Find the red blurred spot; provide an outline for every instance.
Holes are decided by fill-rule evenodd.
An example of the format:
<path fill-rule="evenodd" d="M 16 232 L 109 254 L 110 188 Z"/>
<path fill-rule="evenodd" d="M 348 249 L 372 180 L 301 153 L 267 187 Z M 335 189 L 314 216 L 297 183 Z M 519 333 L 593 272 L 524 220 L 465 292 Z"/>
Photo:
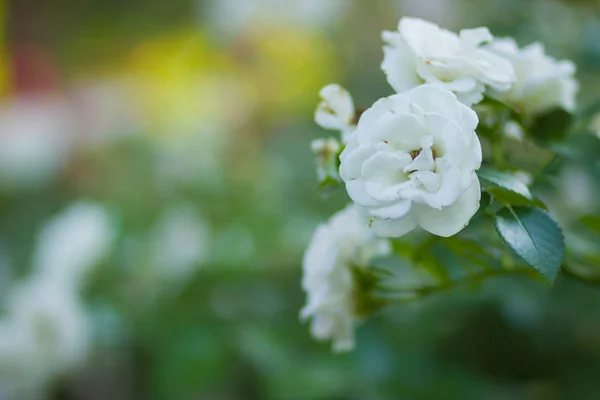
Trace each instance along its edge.
<path fill-rule="evenodd" d="M 52 59 L 50 52 L 41 46 L 34 44 L 13 44 L 11 51 L 12 79 L 12 87 L 15 94 L 24 94 L 46 92 L 55 92 L 59 90 L 60 86 L 60 74 L 58 69 Z"/>

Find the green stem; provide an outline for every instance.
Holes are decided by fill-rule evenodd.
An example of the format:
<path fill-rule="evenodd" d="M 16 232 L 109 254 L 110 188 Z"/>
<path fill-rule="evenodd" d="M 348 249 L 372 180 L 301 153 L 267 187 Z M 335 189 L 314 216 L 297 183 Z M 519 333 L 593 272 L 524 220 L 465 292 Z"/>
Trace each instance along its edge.
<path fill-rule="evenodd" d="M 514 275 L 522 275 L 537 278 L 539 274 L 528 268 L 520 268 L 516 269 L 503 269 L 487 270 L 477 274 L 472 274 L 466 279 L 458 281 L 449 281 L 438 285 L 426 286 L 415 288 L 405 287 L 407 288 L 385 288 L 386 294 L 381 298 L 389 302 L 404 303 L 416 300 L 427 295 L 443 293 L 467 286 L 480 284 L 488 279 L 496 277 Z"/>
<path fill-rule="evenodd" d="M 551 175 L 551 170 L 555 165 L 555 164 L 561 160 L 561 156 L 559 154 L 555 154 L 549 162 L 534 176 L 534 180 L 546 181 L 547 182 L 552 183 L 552 182 L 547 175 Z"/>
<path fill-rule="evenodd" d="M 495 163 L 497 167 L 502 168 L 504 164 L 504 157 L 503 140 L 501 139 L 497 139 L 492 142 L 492 154 L 494 162 Z"/>
<path fill-rule="evenodd" d="M 503 147 L 505 137 L 503 131 L 504 126 L 510 119 L 511 111 L 507 109 L 501 111 L 499 115 L 498 119 L 492 139 L 492 156 L 495 163 L 500 168 L 504 166 L 505 161 L 504 146 Z"/>

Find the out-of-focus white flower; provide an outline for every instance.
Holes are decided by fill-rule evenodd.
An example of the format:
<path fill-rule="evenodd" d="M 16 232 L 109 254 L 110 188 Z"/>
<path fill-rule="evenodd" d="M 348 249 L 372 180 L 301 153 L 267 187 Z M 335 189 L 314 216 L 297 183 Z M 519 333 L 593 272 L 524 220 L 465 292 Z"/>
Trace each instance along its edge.
<path fill-rule="evenodd" d="M 317 339 L 322 340 L 332 339 L 334 351 L 347 351 L 354 348 L 354 327 L 361 320 L 356 311 L 356 300 L 355 285 L 351 268 L 367 266 L 370 260 L 375 257 L 386 255 L 391 251 L 388 241 L 373 236 L 353 205 L 332 216 L 329 222 L 318 227 L 305 254 L 303 262 L 303 287 L 307 294 L 307 303 L 301 312 L 301 319 L 312 318 L 311 334 Z"/>
<path fill-rule="evenodd" d="M 523 183 L 527 186 L 530 186 L 533 182 L 534 178 L 532 174 L 528 172 L 522 170 L 518 170 L 518 171 L 513 172 L 513 176 Z"/>
<path fill-rule="evenodd" d="M 325 139 L 316 139 L 311 142 L 311 149 L 316 156 L 317 172 L 319 181 L 322 182 L 329 177 L 337 180 L 338 175 L 337 168 L 337 158 L 341 147 L 339 141 L 334 138 L 329 138 Z"/>
<path fill-rule="evenodd" d="M 434 22 L 438 21 L 453 25 L 462 20 L 463 14 L 468 11 L 461 7 L 456 7 L 455 3 L 444 0 L 422 0 L 418 1 L 410 0 L 401 0 L 392 2 L 392 6 L 395 6 L 398 12 L 398 15 L 409 15 L 413 16 Z M 479 8 L 477 12 L 481 12 Z"/>
<path fill-rule="evenodd" d="M 490 42 L 493 38 L 487 28 L 466 29 L 460 31 L 458 35 L 450 31 L 441 28 L 435 24 L 416 18 L 401 18 L 397 32 L 383 31 L 382 36 L 385 43 L 384 50 L 384 58 L 381 67 L 387 76 L 388 83 L 399 93 L 426 82 L 454 92 L 460 101 L 468 105 L 480 102 L 486 86 L 502 91 L 508 90 L 515 80 L 513 68 L 509 62 L 482 47 L 484 43 Z"/>
<path fill-rule="evenodd" d="M 85 82 L 75 87 L 70 96 L 72 100 L 71 106 L 77 117 L 77 138 L 83 145 L 92 146 L 106 144 L 139 131 L 142 116 L 140 116 L 134 105 L 134 100 L 131 95 L 132 83 L 126 79 L 110 80 Z"/>
<path fill-rule="evenodd" d="M 482 159 L 481 146 L 475 131 L 479 119 L 474 111 L 457 100 L 456 96 L 448 91 L 432 85 L 423 85 L 407 92 L 379 100 L 361 116 L 357 129 L 341 155 L 340 176 L 345 181 L 348 194 L 366 217 L 377 235 L 385 237 L 399 237 L 413 230 L 418 226 L 438 236 L 452 236 L 464 228 L 479 208 L 480 186 L 475 170 L 479 169 Z"/>
<path fill-rule="evenodd" d="M 340 144 L 338 140 L 334 138 L 321 138 L 311 141 L 311 149 L 314 154 L 321 156 L 325 154 L 327 155 L 336 154 L 340 149 Z"/>
<path fill-rule="evenodd" d="M 520 124 L 513 120 L 508 120 L 502 128 L 503 134 L 507 137 L 520 142 L 523 140 L 524 134 L 523 128 Z"/>
<path fill-rule="evenodd" d="M 10 189 L 28 189 L 42 186 L 51 182 L 59 172 L 64 164 L 72 143 L 73 133 L 73 118 L 66 104 L 56 97 L 47 98 L 26 98 L 18 99 L 0 106 L 0 185 Z"/>
<path fill-rule="evenodd" d="M 320 91 L 321 103 L 319 104 L 315 113 L 315 120 L 318 125 L 326 129 L 337 130 L 341 132 L 343 142 L 345 143 L 350 135 L 354 130 L 356 125 L 354 121 L 356 112 L 352 98 L 348 91 L 337 84 L 329 84 Z"/>
<path fill-rule="evenodd" d="M 597 137 L 600 138 L 600 113 L 598 113 L 592 118 L 591 125 L 591 129 L 595 132 Z"/>
<path fill-rule="evenodd" d="M 165 188 L 169 188 L 174 184 L 196 184 L 200 182 L 205 187 L 218 187 L 223 185 L 225 171 L 222 167 L 228 155 L 225 151 L 232 142 L 232 138 L 223 126 L 208 124 L 200 129 L 194 134 L 189 134 L 178 136 L 173 136 L 172 140 L 162 144 L 158 149 L 158 153 L 157 173 Z"/>
<path fill-rule="evenodd" d="M 597 184 L 591 175 L 583 168 L 573 165 L 569 165 L 562 169 L 559 178 L 559 188 L 558 192 L 563 203 L 567 206 L 571 216 L 579 215 L 595 208 L 597 196 L 596 192 Z"/>
<path fill-rule="evenodd" d="M 575 65 L 569 60 L 562 60 L 558 61 L 546 55 L 542 44 L 534 43 L 523 48 L 519 49 L 515 41 L 510 38 L 496 39 L 485 48 L 511 62 L 515 71 L 517 80 L 510 90 L 494 94 L 500 99 L 514 106 L 522 112 L 530 114 L 542 113 L 556 107 L 560 107 L 568 111 L 573 111 L 575 107 L 575 97 L 579 86 L 574 76 L 576 69 Z"/>
<path fill-rule="evenodd" d="M 39 235 L 33 259 L 33 265 L 36 270 L 67 283 L 72 282 L 78 286 L 85 275 L 109 250 L 116 232 L 113 218 L 106 209 L 96 203 L 80 202 L 73 205 L 55 217 L 43 227 Z"/>
<path fill-rule="evenodd" d="M 160 275 L 174 278 L 180 280 L 188 276 L 191 271 L 207 259 L 209 254 L 209 233 L 207 225 L 193 208 L 185 204 L 168 210 L 161 216 L 153 235 L 153 263 L 156 270 L 160 271 Z"/>
<path fill-rule="evenodd" d="M 229 34 L 238 35 L 249 27 L 255 26 L 279 24 L 285 26 L 293 25 L 311 28 L 330 25 L 334 20 L 343 14 L 343 10 L 349 2 L 342 0 L 330 0 L 326 1 L 318 0 L 289 1 L 281 0 L 211 0 L 204 3 L 205 7 L 206 20 L 224 32 Z"/>
<path fill-rule="evenodd" d="M 8 315 L 0 324 L 0 385 L 8 398 L 26 398 L 34 393 L 43 393 L 44 388 L 52 381 L 71 372 L 78 366 L 85 361 L 90 347 L 90 337 L 89 322 L 72 287 L 63 285 L 44 274 L 36 274 L 15 288 L 8 300 Z"/>

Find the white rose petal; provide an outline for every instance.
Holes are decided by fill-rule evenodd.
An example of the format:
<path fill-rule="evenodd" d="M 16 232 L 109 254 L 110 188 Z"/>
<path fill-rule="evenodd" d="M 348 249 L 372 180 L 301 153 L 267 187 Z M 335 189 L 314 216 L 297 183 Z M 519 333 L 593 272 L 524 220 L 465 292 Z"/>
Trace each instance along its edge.
<path fill-rule="evenodd" d="M 498 98 L 516 107 L 519 111 L 530 114 L 542 113 L 556 107 L 560 107 L 568 111 L 573 111 L 575 107 L 575 97 L 579 87 L 578 83 L 574 77 L 576 67 L 571 61 L 565 60 L 558 61 L 546 55 L 542 44 L 534 43 L 521 49 L 517 45 L 513 39 L 497 39 L 485 47 L 490 51 L 510 61 L 514 68 L 517 80 L 510 90 L 502 93 L 494 93 Z"/>
<path fill-rule="evenodd" d="M 480 197 L 479 183 L 475 171 L 480 167 L 482 159 L 481 146 L 475 131 L 478 121 L 476 113 L 457 100 L 456 96 L 450 92 L 433 85 L 423 85 L 407 92 L 381 99 L 363 114 L 356 130 L 340 157 L 340 175 L 346 184 L 348 194 L 366 217 L 377 235 L 384 237 L 401 237 L 419 226 L 435 235 L 452 236 L 464 228 L 478 209 Z"/>
<path fill-rule="evenodd" d="M 413 88 L 425 82 L 452 91 L 463 103 L 470 105 L 481 101 L 486 85 L 499 91 L 508 90 L 515 80 L 513 66 L 507 61 L 480 46 L 494 39 L 486 28 L 481 28 L 462 30 L 458 35 L 429 22 L 415 18 L 404 18 L 400 20 L 397 32 L 383 31 L 382 36 L 384 43 L 384 57 L 381 67 L 385 74 L 390 85 L 399 93 Z"/>
<path fill-rule="evenodd" d="M 355 107 L 351 96 L 348 91 L 337 84 L 329 84 L 320 91 L 321 103 L 319 104 L 315 113 L 315 122 L 320 126 L 326 129 L 333 130 L 337 130 L 341 132 L 343 142 L 346 142 L 348 137 L 355 128 L 354 120 L 355 116 Z"/>
<path fill-rule="evenodd" d="M 334 351 L 347 351 L 354 348 L 354 327 L 360 320 L 355 311 L 355 289 L 351 267 L 367 266 L 372 258 L 389 254 L 391 250 L 388 240 L 376 238 L 369 230 L 367 224 L 355 207 L 350 206 L 331 217 L 329 222 L 318 227 L 305 254 L 303 262 L 303 287 L 307 294 L 307 303 L 301 312 L 301 318 L 306 319 L 312 317 L 311 334 L 319 340 L 332 339 Z"/>

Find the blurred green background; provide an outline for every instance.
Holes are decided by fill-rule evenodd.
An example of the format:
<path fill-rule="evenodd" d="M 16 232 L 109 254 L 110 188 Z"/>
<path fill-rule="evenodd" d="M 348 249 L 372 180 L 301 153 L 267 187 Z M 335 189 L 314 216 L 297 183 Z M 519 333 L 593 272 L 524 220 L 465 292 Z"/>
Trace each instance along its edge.
<path fill-rule="evenodd" d="M 110 219 L 104 247 L 83 280 L 80 299 L 90 321 L 90 347 L 83 364 L 44 383 L 36 395 L 11 394 L 12 377 L 0 374 L 0 399 L 221 399 L 600 399 L 600 290 L 562 276 L 553 289 L 522 278 L 499 279 L 472 290 L 438 295 L 379 314 L 358 330 L 358 349 L 349 355 L 333 355 L 328 345 L 314 342 L 297 315 L 305 300 L 300 287 L 302 254 L 314 228 L 347 202 L 343 192 L 323 202 L 316 194 L 316 177 L 309 142 L 316 137 L 333 135 L 315 126 L 312 119 L 320 87 L 336 81 L 351 90 L 359 107 L 392 93 L 379 67 L 382 57 L 380 30 L 394 29 L 401 15 L 423 17 L 454 30 L 487 25 L 496 36 L 514 35 L 522 46 L 539 39 L 553 57 L 573 59 L 578 66 L 581 105 L 597 99 L 600 86 L 600 2 L 591 0 L 129 0 L 3 0 L 0 10 L 3 27 L 0 45 L 0 299 L 7 310 L 11 289 L 35 272 L 49 225 L 75 204 L 94 204 Z M 549 200 L 566 226 L 580 213 L 598 211 L 598 181 L 581 166 L 573 165 L 565 169 L 565 186 Z M 95 241 L 56 240 L 49 246 L 67 259 Z M 75 237 L 91 222 L 74 214 Z M 17 378 L 34 385 L 27 368 Z"/>

